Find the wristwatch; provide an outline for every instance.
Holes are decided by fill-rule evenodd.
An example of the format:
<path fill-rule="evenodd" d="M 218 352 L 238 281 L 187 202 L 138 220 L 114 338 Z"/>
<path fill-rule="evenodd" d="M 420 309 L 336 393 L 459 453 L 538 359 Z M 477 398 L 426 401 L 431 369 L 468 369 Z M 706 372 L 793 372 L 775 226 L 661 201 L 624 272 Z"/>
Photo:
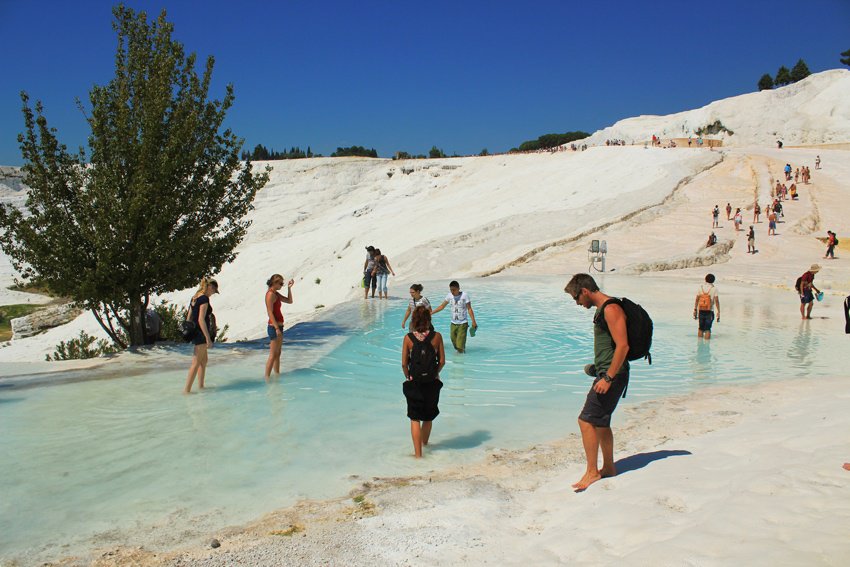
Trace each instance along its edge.
<path fill-rule="evenodd" d="M 614 378 L 610 377 L 606 372 L 604 376 L 603 375 L 603 380 L 610 384 L 611 383 L 614 381 Z"/>

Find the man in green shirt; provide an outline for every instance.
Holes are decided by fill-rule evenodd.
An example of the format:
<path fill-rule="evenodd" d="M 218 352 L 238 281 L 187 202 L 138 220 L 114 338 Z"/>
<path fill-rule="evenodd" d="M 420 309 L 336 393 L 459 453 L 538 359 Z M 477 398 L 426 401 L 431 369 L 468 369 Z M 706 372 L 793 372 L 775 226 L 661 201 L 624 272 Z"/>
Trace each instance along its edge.
<path fill-rule="evenodd" d="M 611 416 L 628 384 L 629 370 L 627 355 L 629 348 L 625 313 L 617 301 L 601 292 L 594 279 L 589 274 L 575 274 L 564 289 L 578 304 L 588 309 L 595 306 L 594 327 L 594 363 L 591 367 L 595 378 L 578 419 L 587 462 L 586 471 L 582 478 L 571 486 L 577 491 L 582 491 L 601 478 L 615 476 L 616 472 L 613 457 L 613 434 L 610 426 Z M 601 448 L 603 466 L 598 468 L 598 455 Z"/>

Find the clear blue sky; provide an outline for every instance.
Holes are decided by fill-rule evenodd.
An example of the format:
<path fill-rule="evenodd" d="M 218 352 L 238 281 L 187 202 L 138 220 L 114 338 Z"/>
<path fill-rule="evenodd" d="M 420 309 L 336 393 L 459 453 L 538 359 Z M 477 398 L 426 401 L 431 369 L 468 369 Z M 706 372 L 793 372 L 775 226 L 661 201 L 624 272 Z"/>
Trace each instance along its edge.
<path fill-rule="evenodd" d="M 626 117 L 642 114 L 665 114 L 702 106 L 710 101 L 756 90 L 758 77 L 803 58 L 813 72 L 840 67 L 839 53 L 850 48 L 850 0 L 638 1 L 577 2 L 564 0 L 510 1 L 457 0 L 446 2 L 285 0 L 264 2 L 223 0 L 169 1 L 126 1 L 127 6 L 156 15 L 164 7 L 175 26 L 175 38 L 201 57 L 216 57 L 214 97 L 221 98 L 224 83 L 234 83 L 237 98 L 226 123 L 252 147 L 258 143 L 277 149 L 298 145 L 327 155 L 338 146 L 364 145 L 387 157 L 398 150 L 424 154 L 434 144 L 451 154 L 503 151 L 544 133 L 583 130 L 591 132 Z M 85 143 L 88 129 L 74 102 L 76 96 L 86 102 L 92 84 L 105 84 L 112 76 L 115 44 L 110 1 L 0 0 L 0 165 L 19 165 L 22 161 L 15 136 L 23 129 L 19 91 L 44 102 L 48 119 L 71 149 Z"/>

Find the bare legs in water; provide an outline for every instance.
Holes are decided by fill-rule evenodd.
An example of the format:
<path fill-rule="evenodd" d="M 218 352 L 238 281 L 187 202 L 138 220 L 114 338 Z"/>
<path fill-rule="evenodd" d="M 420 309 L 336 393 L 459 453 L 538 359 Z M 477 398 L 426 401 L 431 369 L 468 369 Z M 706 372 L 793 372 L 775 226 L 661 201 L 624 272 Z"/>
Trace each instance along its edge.
<path fill-rule="evenodd" d="M 428 443 L 432 428 L 432 421 L 425 421 L 411 420 L 411 434 L 414 447 L 415 457 L 420 459 L 422 456 L 422 447 L 428 445 Z"/>

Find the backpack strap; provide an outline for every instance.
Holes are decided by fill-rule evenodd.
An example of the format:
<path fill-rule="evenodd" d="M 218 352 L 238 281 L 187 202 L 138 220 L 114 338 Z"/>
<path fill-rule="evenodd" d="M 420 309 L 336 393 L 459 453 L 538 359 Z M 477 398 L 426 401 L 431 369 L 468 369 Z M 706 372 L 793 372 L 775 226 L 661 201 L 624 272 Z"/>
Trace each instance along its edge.
<path fill-rule="evenodd" d="M 616 304 L 622 306 L 622 302 L 617 298 L 612 297 L 605 301 L 601 307 L 598 310 L 594 317 L 594 324 L 598 325 L 610 334 L 607 324 L 604 317 L 604 311 L 606 307 L 610 304 Z"/>

